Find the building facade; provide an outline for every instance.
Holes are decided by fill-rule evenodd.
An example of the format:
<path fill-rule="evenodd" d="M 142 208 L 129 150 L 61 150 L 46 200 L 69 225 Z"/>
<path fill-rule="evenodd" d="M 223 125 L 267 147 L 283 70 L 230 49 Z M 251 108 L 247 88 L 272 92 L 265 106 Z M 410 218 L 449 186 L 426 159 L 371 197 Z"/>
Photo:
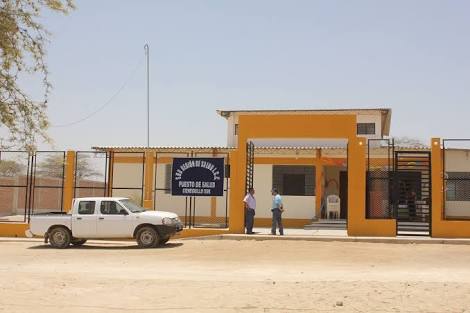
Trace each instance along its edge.
<path fill-rule="evenodd" d="M 24 162 L 25 184 L 0 186 L 0 193 L 17 192 L 25 197 L 14 203 L 4 202 L 0 208 L 0 235 L 18 235 L 27 227 L 28 215 L 43 210 L 68 211 L 73 197 L 110 195 L 128 197 L 148 209 L 171 211 L 180 215 L 186 224 L 185 236 L 244 232 L 244 209 L 242 201 L 248 187 L 255 187 L 258 206 L 256 213 L 255 226 L 266 227 L 271 223 L 271 188 L 277 188 L 283 196 L 286 209 L 284 219 L 286 227 L 301 228 L 331 221 L 342 221 L 350 236 L 394 236 L 414 233 L 436 237 L 470 237 L 470 146 L 466 140 L 450 140 L 432 139 L 429 146 L 407 147 L 395 145 L 389 137 L 392 113 L 390 109 L 217 111 L 227 122 L 227 147 L 96 147 L 91 152 L 71 151 L 63 152 L 62 176 L 56 171 L 49 175 L 47 171 L 36 172 L 38 167 L 43 166 L 50 171 L 50 165 L 36 161 L 41 152 L 26 157 Z M 218 197 L 187 197 L 173 196 L 171 192 L 171 175 L 173 158 L 223 158 L 225 163 L 224 194 Z M 53 176 L 57 181 L 54 194 L 57 199 L 46 203 L 61 203 L 53 208 L 43 208 L 35 201 L 46 186 L 37 185 Z M 5 151 L 0 158 L 0 162 L 7 162 Z"/>

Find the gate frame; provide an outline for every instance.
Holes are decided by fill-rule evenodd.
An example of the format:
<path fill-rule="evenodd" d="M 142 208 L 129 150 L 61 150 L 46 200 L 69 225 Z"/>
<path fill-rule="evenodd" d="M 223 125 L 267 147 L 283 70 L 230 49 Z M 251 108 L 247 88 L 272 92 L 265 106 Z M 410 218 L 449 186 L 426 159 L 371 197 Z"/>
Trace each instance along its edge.
<path fill-rule="evenodd" d="M 144 152 L 122 151 L 109 151 L 109 171 L 108 171 L 110 179 L 108 181 L 109 186 L 108 193 L 111 197 L 114 196 L 113 193 L 114 190 L 141 190 L 141 200 L 140 205 L 143 206 L 144 202 L 145 175 L 146 153 Z M 142 180 L 140 188 L 136 187 L 113 187 L 114 177 L 114 167 L 116 163 L 115 160 L 115 154 L 127 154 L 142 155 Z"/>
<path fill-rule="evenodd" d="M 110 159 L 110 153 L 106 151 L 75 151 L 74 156 L 74 173 L 73 178 L 74 176 L 73 189 L 73 198 L 77 197 L 76 196 L 77 189 L 103 189 L 103 197 L 107 197 L 109 190 L 109 180 L 108 182 L 109 177 L 108 173 L 109 169 Z M 77 186 L 77 170 L 79 155 L 79 154 L 84 153 L 104 154 L 105 156 L 105 165 L 104 182 L 104 186 L 105 187 L 101 188 L 81 187 Z"/>
<path fill-rule="evenodd" d="M 11 150 L 1 151 L 0 149 L 0 162 L 2 159 L 2 153 L 23 153 L 27 154 L 26 159 L 27 159 L 26 170 L 26 185 L 0 185 L 0 188 L 24 188 L 25 193 L 24 202 L 24 206 L 23 223 L 29 222 L 30 218 L 31 210 L 31 185 L 32 165 L 33 157 L 31 153 L 27 151 L 15 150 Z M 18 223 L 18 221 L 2 221 L 2 223 Z"/>
<path fill-rule="evenodd" d="M 397 177 L 396 173 L 399 172 L 397 168 L 398 156 L 401 153 L 408 153 L 426 155 L 428 156 L 429 166 L 428 172 L 429 178 L 429 222 L 427 223 L 429 227 L 429 236 L 432 237 L 433 223 L 433 177 L 432 172 L 433 166 L 432 151 L 402 150 L 396 150 L 394 158 L 394 169 L 393 186 L 395 186 L 396 181 Z M 392 195 L 395 216 L 397 231 L 397 237 L 399 234 L 398 230 L 400 221 L 398 218 L 398 205 Z"/>
<path fill-rule="evenodd" d="M 31 204 L 29 209 L 30 211 L 28 215 L 28 224 L 30 221 L 31 214 L 34 214 L 35 206 L 35 193 L 36 189 L 43 189 L 41 188 L 50 189 L 61 189 L 60 208 L 60 212 L 64 212 L 64 196 L 66 168 L 66 161 L 67 151 L 55 151 L 47 150 L 45 151 L 36 151 L 31 154 L 32 158 L 32 166 L 31 189 L 31 193 L 30 198 Z M 59 186 L 37 185 L 36 184 L 37 160 L 38 153 L 61 153 L 63 157 L 62 158 L 62 172 L 61 185 Z"/>

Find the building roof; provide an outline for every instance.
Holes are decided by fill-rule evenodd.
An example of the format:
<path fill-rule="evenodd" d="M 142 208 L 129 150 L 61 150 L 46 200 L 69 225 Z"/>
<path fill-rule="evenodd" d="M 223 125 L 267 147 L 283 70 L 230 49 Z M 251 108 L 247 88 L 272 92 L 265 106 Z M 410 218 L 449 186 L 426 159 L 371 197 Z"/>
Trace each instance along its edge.
<path fill-rule="evenodd" d="M 260 110 L 217 110 L 217 113 L 221 116 L 227 119 L 235 114 L 251 115 L 260 114 L 270 115 L 283 114 L 305 114 L 303 115 L 312 114 L 357 114 L 376 113 L 380 113 L 382 118 L 382 136 L 388 136 L 390 132 L 391 117 L 392 113 L 392 109 L 388 108 L 360 108 L 358 109 L 351 108 L 347 109 L 289 109 L 267 110 L 262 109 Z"/>
<path fill-rule="evenodd" d="M 220 152 L 218 153 L 230 152 L 236 148 L 217 146 L 153 146 L 149 147 L 141 146 L 103 146 L 101 147 L 92 147 L 92 149 L 100 151 L 126 152 L 143 152 L 147 151 L 158 152 L 164 152 L 183 153 L 196 152 L 203 153 L 207 153 Z"/>

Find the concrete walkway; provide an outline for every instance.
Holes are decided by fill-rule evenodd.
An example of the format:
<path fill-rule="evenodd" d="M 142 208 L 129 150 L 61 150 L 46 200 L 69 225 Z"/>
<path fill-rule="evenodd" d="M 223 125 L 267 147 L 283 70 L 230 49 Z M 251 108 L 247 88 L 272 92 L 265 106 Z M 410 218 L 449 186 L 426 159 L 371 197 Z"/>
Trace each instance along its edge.
<path fill-rule="evenodd" d="M 285 229 L 284 236 L 277 235 L 275 236 L 271 235 L 271 230 L 267 228 L 254 228 L 255 235 L 237 234 L 227 234 L 210 236 L 193 239 L 212 240 L 245 240 L 268 241 L 276 240 L 289 241 L 306 241 L 329 242 L 354 242 L 377 243 L 404 244 L 441 244 L 464 245 L 470 245 L 470 239 L 451 239 L 441 238 L 419 237 L 406 236 L 398 237 L 358 237 L 348 236 L 346 230 L 314 230 L 292 229 Z M 187 238 L 190 240 L 194 238 Z"/>

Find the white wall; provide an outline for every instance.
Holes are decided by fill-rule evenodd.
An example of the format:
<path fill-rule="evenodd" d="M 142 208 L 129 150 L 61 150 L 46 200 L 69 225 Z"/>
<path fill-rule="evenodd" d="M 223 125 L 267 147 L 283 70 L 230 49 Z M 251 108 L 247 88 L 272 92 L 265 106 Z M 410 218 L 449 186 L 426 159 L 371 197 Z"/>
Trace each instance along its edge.
<path fill-rule="evenodd" d="M 254 167 L 254 186 L 256 193 L 257 206 L 256 213 L 256 218 L 271 218 L 272 197 L 271 193 L 272 185 L 272 165 L 256 164 Z M 315 217 L 315 196 L 282 196 L 286 211 L 282 218 L 305 219 L 311 219 Z"/>
<path fill-rule="evenodd" d="M 237 122 L 238 124 L 238 121 L 236 121 L 234 115 L 232 114 L 227 120 L 227 128 L 228 126 L 227 133 L 227 143 L 228 147 L 236 147 L 237 145 L 238 136 L 235 136 L 234 130 L 235 128 L 235 123 Z"/>
<path fill-rule="evenodd" d="M 128 163 L 114 163 L 113 176 L 113 188 L 128 188 L 130 187 L 135 188 L 139 188 L 142 186 L 143 172 L 143 168 L 142 164 Z"/>
<path fill-rule="evenodd" d="M 446 150 L 445 155 L 445 172 L 470 172 L 470 151 L 458 150 Z"/>
<path fill-rule="evenodd" d="M 376 133 L 375 135 L 359 135 L 368 139 L 380 139 L 381 137 L 382 123 L 382 119 L 380 113 L 376 113 L 378 114 L 372 114 L 368 115 L 364 114 L 358 114 L 357 117 L 357 123 L 375 123 L 375 127 Z"/>

